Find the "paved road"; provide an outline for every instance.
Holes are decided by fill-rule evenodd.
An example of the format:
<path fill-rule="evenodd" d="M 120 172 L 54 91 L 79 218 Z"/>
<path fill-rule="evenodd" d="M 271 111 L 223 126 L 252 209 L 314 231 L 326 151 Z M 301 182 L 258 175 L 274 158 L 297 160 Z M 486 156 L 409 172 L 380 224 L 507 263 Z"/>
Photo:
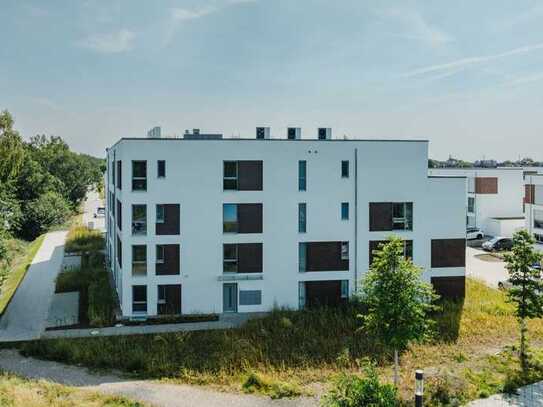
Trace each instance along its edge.
<path fill-rule="evenodd" d="M 61 268 L 64 252 L 64 243 L 67 232 L 61 231 L 48 233 L 30 266 L 22 282 L 18 288 L 12 300 L 0 321 L 0 342 L 7 341 L 18 341 L 35 339 L 39 338 L 45 327 L 48 311 L 54 290 L 55 279 Z"/>
<path fill-rule="evenodd" d="M 520 388 L 517 395 L 512 396 L 500 394 L 489 397 L 489 398 L 477 400 L 468 404 L 467 407 L 515 407 L 519 406 L 526 407 L 539 407 L 543 406 L 543 382 L 540 382 Z"/>
<path fill-rule="evenodd" d="M 148 381 L 127 381 L 114 374 L 102 375 L 91 373 L 87 369 L 75 366 L 69 366 L 59 363 L 22 357 L 16 350 L 0 350 L 0 369 L 22 376 L 35 379 L 42 379 L 103 393 L 120 395 L 152 404 L 159 407 L 264 407 L 318 407 L 318 400 L 311 398 L 305 398 L 274 400 L 264 397 L 249 395 L 225 393 L 194 386 L 170 384 Z"/>
<path fill-rule="evenodd" d="M 508 272 L 505 268 L 505 263 L 501 261 L 483 261 L 476 257 L 477 255 L 486 253 L 481 250 L 468 247 L 466 249 L 466 272 L 467 276 L 476 278 L 481 280 L 491 287 L 497 288 L 499 281 L 507 280 L 508 276 Z"/>
<path fill-rule="evenodd" d="M 94 215 L 98 207 L 104 207 L 103 201 L 99 198 L 99 194 L 94 191 L 88 192 L 86 200 L 84 204 L 83 224 L 87 226 L 91 223 L 93 224 L 93 228 L 98 230 L 105 231 L 105 215 L 94 219 Z"/>

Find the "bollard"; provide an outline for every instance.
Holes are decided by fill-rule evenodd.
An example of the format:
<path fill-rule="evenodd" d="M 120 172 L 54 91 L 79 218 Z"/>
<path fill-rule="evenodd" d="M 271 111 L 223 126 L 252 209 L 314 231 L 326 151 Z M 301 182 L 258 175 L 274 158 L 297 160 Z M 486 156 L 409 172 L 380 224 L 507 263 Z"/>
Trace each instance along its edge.
<path fill-rule="evenodd" d="M 423 407 L 423 393 L 424 387 L 423 370 L 416 370 L 415 379 L 415 407 Z"/>

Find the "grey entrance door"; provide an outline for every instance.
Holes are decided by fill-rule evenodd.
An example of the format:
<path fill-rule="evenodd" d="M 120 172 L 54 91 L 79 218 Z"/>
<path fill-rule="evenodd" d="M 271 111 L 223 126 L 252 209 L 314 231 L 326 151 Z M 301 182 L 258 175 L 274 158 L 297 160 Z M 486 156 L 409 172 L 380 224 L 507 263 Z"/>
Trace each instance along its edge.
<path fill-rule="evenodd" d="M 237 283 L 225 283 L 223 286 L 223 312 L 237 312 L 238 299 L 237 290 Z"/>

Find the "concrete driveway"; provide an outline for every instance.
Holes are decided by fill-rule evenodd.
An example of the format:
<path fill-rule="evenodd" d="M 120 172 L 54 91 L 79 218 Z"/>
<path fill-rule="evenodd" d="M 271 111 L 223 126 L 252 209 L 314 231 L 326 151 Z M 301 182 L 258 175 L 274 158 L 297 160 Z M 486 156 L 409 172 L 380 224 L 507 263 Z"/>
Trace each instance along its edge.
<path fill-rule="evenodd" d="M 99 194 L 95 191 L 91 191 L 87 193 L 87 198 L 84 204 L 83 224 L 88 226 L 91 222 L 93 225 L 93 229 L 97 229 L 101 231 L 105 231 L 105 216 L 94 218 L 94 214 L 95 214 L 98 207 L 103 207 L 104 205 L 103 201 L 99 198 Z"/>
<path fill-rule="evenodd" d="M 488 285 L 497 289 L 499 281 L 505 281 L 508 277 L 508 273 L 505 267 L 505 263 L 502 261 L 486 261 L 479 258 L 476 256 L 486 254 L 483 250 L 467 247 L 466 250 L 466 275 L 483 281 Z"/>
<path fill-rule="evenodd" d="M 0 321 L 0 342 L 20 341 L 38 339 L 44 331 L 50 304 L 54 291 L 55 279 L 61 268 L 64 254 L 64 244 L 67 232 L 60 231 L 48 233 L 32 262 L 23 280 L 17 289 L 12 299 Z"/>

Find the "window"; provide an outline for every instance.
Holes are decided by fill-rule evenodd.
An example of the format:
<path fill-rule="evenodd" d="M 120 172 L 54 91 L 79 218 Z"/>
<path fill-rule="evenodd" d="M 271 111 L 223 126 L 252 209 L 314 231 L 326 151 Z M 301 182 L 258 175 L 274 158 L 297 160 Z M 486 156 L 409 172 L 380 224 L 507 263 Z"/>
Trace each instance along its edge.
<path fill-rule="evenodd" d="M 238 209 L 236 204 L 223 204 L 223 233 L 238 233 Z"/>
<path fill-rule="evenodd" d="M 299 219 L 298 220 L 298 225 L 299 233 L 306 233 L 306 203 L 299 203 L 298 210 Z"/>
<path fill-rule="evenodd" d="M 307 256 L 306 243 L 300 241 L 299 246 L 299 272 L 305 272 L 306 270 L 306 264 Z"/>
<path fill-rule="evenodd" d="M 147 249 L 146 245 L 132 245 L 132 276 L 145 276 L 147 273 Z"/>
<path fill-rule="evenodd" d="M 117 187 L 118 189 L 122 189 L 122 163 L 119 159 L 119 161 L 117 161 Z"/>
<path fill-rule="evenodd" d="M 238 252 L 236 244 L 223 244 L 223 273 L 237 273 L 238 269 Z"/>
<path fill-rule="evenodd" d="M 157 177 L 160 178 L 164 178 L 166 175 L 166 162 L 163 160 L 158 160 L 157 163 Z"/>
<path fill-rule="evenodd" d="M 238 190 L 238 165 L 237 161 L 224 161 L 223 166 L 223 190 Z"/>
<path fill-rule="evenodd" d="M 115 185 L 116 180 L 115 173 L 115 161 L 112 161 L 110 166 L 111 170 L 111 184 Z"/>
<path fill-rule="evenodd" d="M 342 178 L 348 178 L 349 176 L 349 161 L 347 160 L 345 160 L 341 162 L 341 174 Z"/>
<path fill-rule="evenodd" d="M 299 161 L 298 170 L 298 177 L 299 191 L 306 191 L 306 169 L 307 165 L 305 160 L 301 160 Z"/>
<path fill-rule="evenodd" d="M 165 219 L 165 214 L 164 205 L 159 204 L 157 205 L 156 206 L 156 223 L 164 223 Z"/>
<path fill-rule="evenodd" d="M 165 252 L 164 248 L 165 249 L 164 245 L 157 245 L 156 248 L 156 263 L 159 264 L 164 264 Z"/>
<path fill-rule="evenodd" d="M 117 225 L 120 231 L 121 230 L 122 232 L 122 204 L 118 199 L 117 202 Z"/>
<path fill-rule="evenodd" d="M 534 239 L 539 243 L 543 243 L 543 234 L 539 234 L 535 233 L 534 235 Z"/>
<path fill-rule="evenodd" d="M 534 228 L 543 229 L 543 211 L 541 210 L 535 210 L 533 211 L 534 215 Z"/>
<path fill-rule="evenodd" d="M 349 260 L 349 242 L 341 242 L 341 260 Z"/>
<path fill-rule="evenodd" d="M 239 293 L 239 305 L 261 305 L 262 301 L 262 299 L 261 290 L 240 290 Z"/>
<path fill-rule="evenodd" d="M 348 220 L 349 218 L 349 203 L 347 202 L 342 202 L 341 205 L 341 219 L 344 220 Z"/>
<path fill-rule="evenodd" d="M 132 191 L 147 191 L 147 172 L 146 161 L 132 161 Z"/>
<path fill-rule="evenodd" d="M 473 197 L 468 197 L 468 213 L 474 213 L 475 211 L 475 198 Z"/>
<path fill-rule="evenodd" d="M 413 212 L 413 203 L 393 203 L 393 230 L 412 230 Z"/>
<path fill-rule="evenodd" d="M 117 253 L 116 251 L 117 256 L 117 260 L 120 268 L 122 268 L 122 243 L 119 237 L 117 235 Z"/>
<path fill-rule="evenodd" d="M 306 292 L 305 287 L 305 282 L 299 282 L 299 309 L 301 310 L 305 308 L 305 296 Z"/>
<path fill-rule="evenodd" d="M 147 313 L 147 286 L 143 285 L 133 285 L 132 288 L 132 312 L 136 312 Z"/>
<path fill-rule="evenodd" d="M 146 235 L 147 228 L 146 209 L 146 205 L 142 204 L 137 205 L 132 205 L 132 235 Z"/>
<path fill-rule="evenodd" d="M 347 299 L 349 295 L 349 281 L 347 280 L 341 280 L 341 298 L 343 299 Z"/>

